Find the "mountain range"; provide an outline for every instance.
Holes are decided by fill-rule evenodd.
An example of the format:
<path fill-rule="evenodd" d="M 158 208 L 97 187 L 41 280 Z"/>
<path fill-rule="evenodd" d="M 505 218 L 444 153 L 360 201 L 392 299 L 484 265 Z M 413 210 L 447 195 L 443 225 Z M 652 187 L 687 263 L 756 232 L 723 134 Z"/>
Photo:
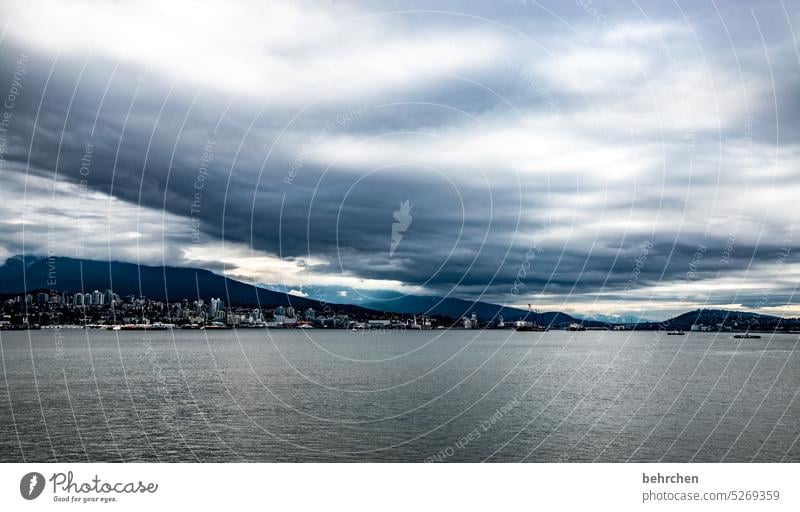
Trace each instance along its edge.
<path fill-rule="evenodd" d="M 49 258 L 15 256 L 8 259 L 0 269 L 0 293 L 10 294 L 33 290 L 48 289 L 72 293 L 111 289 L 120 296 L 132 295 L 171 301 L 186 299 L 195 300 L 199 298 L 207 300 L 213 297 L 223 298 L 226 302 L 236 304 L 258 304 L 323 309 L 325 305 L 318 300 L 290 295 L 245 283 L 201 269 L 182 267 L 140 265 L 114 261 L 108 262 L 60 257 Z M 364 310 L 357 306 L 344 305 L 341 310 Z"/>
<path fill-rule="evenodd" d="M 797 324 L 797 319 L 786 319 L 775 316 L 756 313 L 714 309 L 700 309 L 684 313 L 660 323 L 652 322 L 637 324 L 644 328 L 654 328 L 659 327 L 672 330 L 690 330 L 693 325 L 717 326 L 740 330 L 744 329 L 769 330 L 780 327 L 789 327 Z"/>
<path fill-rule="evenodd" d="M 341 312 L 351 311 L 365 313 L 378 311 L 410 315 L 419 314 L 438 315 L 455 319 L 476 313 L 481 320 L 497 319 L 500 315 L 507 322 L 523 319 L 533 319 L 529 311 L 485 302 L 431 296 L 403 295 L 392 292 L 383 292 L 375 296 L 374 300 L 356 305 L 351 303 L 329 303 L 310 297 L 302 297 L 235 280 L 203 269 L 183 267 L 138 265 L 133 263 L 100 261 L 60 257 L 12 256 L 0 268 L 0 294 L 16 294 L 38 290 L 54 290 L 71 293 L 111 289 L 120 296 L 133 295 L 168 301 L 221 298 L 232 304 L 257 304 L 275 306 L 281 305 L 322 310 L 328 305 Z M 577 319 L 562 312 L 546 312 L 536 315 L 537 322 L 554 326 L 565 325 Z M 586 321 L 586 325 L 603 325 L 600 321 Z"/>
<path fill-rule="evenodd" d="M 512 322 L 518 320 L 534 320 L 534 315 L 527 310 L 478 301 L 471 301 L 449 297 L 406 295 L 389 292 L 379 300 L 375 300 L 362 304 L 371 309 L 407 314 L 421 313 L 441 315 L 453 318 L 458 318 L 475 313 L 479 319 L 498 319 L 502 317 L 505 322 Z M 536 322 L 545 325 L 564 325 L 577 321 L 576 317 L 560 312 L 542 312 L 535 314 Z M 590 320 L 584 323 L 588 326 L 599 325 L 603 323 Z"/>
<path fill-rule="evenodd" d="M 328 305 L 339 312 L 359 313 L 371 317 L 378 311 L 409 315 L 414 314 L 438 315 L 455 319 L 475 313 L 483 321 L 502 317 L 507 323 L 522 319 L 531 320 L 534 316 L 527 310 L 478 301 L 471 301 L 450 297 L 404 295 L 394 292 L 381 292 L 374 295 L 370 301 L 358 304 L 334 304 L 308 297 L 297 296 L 242 282 L 202 269 L 183 267 L 138 265 L 133 263 L 101 261 L 59 257 L 12 256 L 0 268 L 0 294 L 8 295 L 37 290 L 54 290 L 71 293 L 111 289 L 121 296 L 132 295 L 170 301 L 221 298 L 232 304 L 274 306 L 292 306 L 299 309 L 313 308 L 323 312 Z M 707 309 L 684 313 L 660 323 L 637 320 L 633 318 L 611 321 L 617 317 L 577 318 L 562 312 L 542 312 L 535 315 L 535 320 L 540 324 L 558 327 L 577 321 L 588 327 L 599 327 L 613 323 L 629 323 L 641 328 L 663 328 L 689 330 L 693 324 L 766 327 L 786 324 L 786 320 L 773 316 L 747 312 Z"/>

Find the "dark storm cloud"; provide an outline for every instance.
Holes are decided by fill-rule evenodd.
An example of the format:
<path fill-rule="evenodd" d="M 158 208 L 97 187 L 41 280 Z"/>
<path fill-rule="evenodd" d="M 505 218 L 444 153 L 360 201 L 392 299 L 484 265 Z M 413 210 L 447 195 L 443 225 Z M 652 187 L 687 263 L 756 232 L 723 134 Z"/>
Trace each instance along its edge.
<path fill-rule="evenodd" d="M 219 47 L 227 63 L 198 59 L 197 68 L 170 67 L 148 53 L 150 60 L 78 46 L 63 52 L 16 35 L 0 47 L 3 83 L 9 83 L 19 53 L 31 55 L 23 94 L 16 102 L 3 171 L 73 184 L 59 194 L 73 194 L 82 187 L 168 217 L 170 224 L 115 244 L 141 249 L 143 241 L 171 249 L 147 253 L 173 264 L 187 264 L 184 248 L 223 241 L 292 261 L 310 260 L 307 271 L 322 278 L 342 276 L 423 286 L 426 291 L 509 303 L 520 299 L 509 293 L 523 266 L 531 268 L 519 285 L 525 295 L 578 302 L 681 299 L 701 301 L 702 292 L 689 297 L 680 289 L 701 281 L 709 283 L 706 299 L 772 306 L 790 298 L 794 265 L 784 281 L 770 278 L 782 248 L 791 248 L 786 264 L 795 264 L 796 236 L 791 236 L 792 192 L 797 187 L 799 63 L 787 17 L 778 3 L 757 6 L 750 18 L 735 15 L 744 5 L 674 7 L 648 2 L 639 13 L 629 5 L 585 2 L 547 5 L 551 13 L 532 3 L 457 3 L 449 7 L 462 13 L 406 13 L 359 19 L 376 8 L 351 5 L 341 17 L 331 6 L 314 5 L 328 30 L 297 38 L 298 44 L 246 55 Z M 403 202 L 410 201 L 412 221 L 391 254 L 392 226 Z M 755 290 L 721 285 L 738 280 L 772 282 L 768 301 Z M 22 251 L 13 224 L 4 224 L 6 254 Z M 38 185 L 25 192 L 27 203 L 47 202 L 47 190 Z M 231 270 L 211 255 L 202 263 L 210 269 Z M 371 43 L 392 43 L 372 55 Z M 253 70 L 264 62 L 271 67 L 262 75 Z M 336 41 L 360 54 L 337 51 Z M 92 147 L 90 164 L 83 165 L 88 145 Z M 26 250 L 44 251 L 33 239 Z M 539 248 L 534 262 L 529 261 L 532 247 Z M 240 274 L 264 280 L 241 267 Z M 426 51 L 404 55 L 412 46 Z"/>

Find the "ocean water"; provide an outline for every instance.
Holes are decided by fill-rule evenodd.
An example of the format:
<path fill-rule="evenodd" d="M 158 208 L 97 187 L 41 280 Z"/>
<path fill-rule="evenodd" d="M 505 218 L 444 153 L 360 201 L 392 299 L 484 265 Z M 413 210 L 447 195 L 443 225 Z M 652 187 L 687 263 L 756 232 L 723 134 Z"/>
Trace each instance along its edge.
<path fill-rule="evenodd" d="M 728 334 L 693 334 L 674 337 L 655 332 L 579 332 L 517 333 L 510 331 L 448 331 L 367 333 L 327 330 L 275 330 L 122 332 L 66 329 L 0 333 L 0 461 L 488 461 L 567 462 L 800 461 L 800 335 L 765 335 L 759 340 L 735 340 Z"/>

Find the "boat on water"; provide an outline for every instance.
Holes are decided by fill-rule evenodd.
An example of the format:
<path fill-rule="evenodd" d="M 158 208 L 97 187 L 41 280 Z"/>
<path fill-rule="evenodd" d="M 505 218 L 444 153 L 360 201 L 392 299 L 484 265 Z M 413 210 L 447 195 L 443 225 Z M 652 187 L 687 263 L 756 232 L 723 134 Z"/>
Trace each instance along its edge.
<path fill-rule="evenodd" d="M 521 332 L 543 332 L 548 331 L 546 327 L 539 325 L 534 322 L 530 322 L 520 321 L 515 324 L 515 330 Z"/>
<path fill-rule="evenodd" d="M 762 337 L 759 335 L 757 335 L 746 333 L 742 334 L 737 334 L 733 336 L 733 338 L 738 339 L 759 339 Z"/>
<path fill-rule="evenodd" d="M 685 332 L 683 331 L 671 331 L 667 332 L 667 335 L 685 335 Z"/>
<path fill-rule="evenodd" d="M 232 328 L 232 327 L 228 325 L 221 322 L 213 322 L 213 323 L 206 325 L 202 326 L 200 330 L 228 330 Z"/>
<path fill-rule="evenodd" d="M 151 330 L 166 330 L 171 328 L 174 326 L 171 324 L 153 323 L 151 324 L 128 324 L 114 325 L 108 326 L 105 328 L 109 330 L 120 331 L 128 331 Z"/>
<path fill-rule="evenodd" d="M 515 322 L 515 330 L 521 332 L 544 332 L 548 330 L 548 327 L 541 325 L 537 322 L 538 313 L 533 309 L 531 304 L 528 304 L 528 307 L 531 314 L 533 320 L 530 322 L 522 320 Z"/>
<path fill-rule="evenodd" d="M 581 324 L 575 322 L 571 322 L 573 323 L 570 323 L 567 330 L 572 331 L 586 331 L 587 329 L 586 327 Z"/>

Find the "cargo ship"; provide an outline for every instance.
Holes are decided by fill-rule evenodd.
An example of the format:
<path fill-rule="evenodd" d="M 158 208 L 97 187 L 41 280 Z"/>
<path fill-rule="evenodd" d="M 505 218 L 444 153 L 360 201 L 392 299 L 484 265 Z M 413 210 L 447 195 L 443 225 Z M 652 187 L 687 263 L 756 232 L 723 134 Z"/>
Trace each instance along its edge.
<path fill-rule="evenodd" d="M 515 330 L 522 332 L 544 332 L 548 330 L 547 326 L 540 325 L 537 321 L 538 313 L 533 309 L 531 304 L 527 304 L 533 320 L 530 322 L 522 320 L 515 322 Z"/>

